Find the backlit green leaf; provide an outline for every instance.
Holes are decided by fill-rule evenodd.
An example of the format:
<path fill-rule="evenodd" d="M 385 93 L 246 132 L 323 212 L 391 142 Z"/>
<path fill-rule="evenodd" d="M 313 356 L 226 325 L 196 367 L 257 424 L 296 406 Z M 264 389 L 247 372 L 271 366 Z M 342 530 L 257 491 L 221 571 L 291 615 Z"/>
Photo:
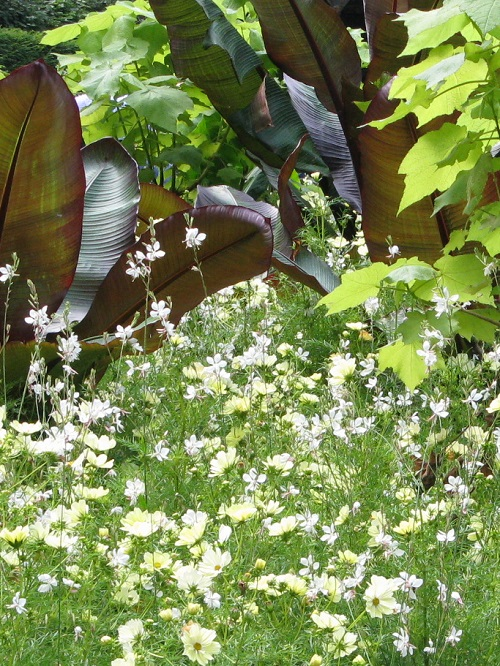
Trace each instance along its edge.
<path fill-rule="evenodd" d="M 383 371 L 391 367 L 408 388 L 412 391 L 423 381 L 427 373 L 427 369 L 423 359 L 417 353 L 422 347 L 422 341 L 416 341 L 406 345 L 401 339 L 391 344 L 383 347 L 378 351 L 378 364 L 379 370 Z"/>
<path fill-rule="evenodd" d="M 329 314 L 337 313 L 355 306 L 362 304 L 367 298 L 378 295 L 381 285 L 382 280 L 391 272 L 392 267 L 382 263 L 377 262 L 365 268 L 342 275 L 342 283 L 331 293 L 321 299 L 317 305 L 326 305 Z"/>

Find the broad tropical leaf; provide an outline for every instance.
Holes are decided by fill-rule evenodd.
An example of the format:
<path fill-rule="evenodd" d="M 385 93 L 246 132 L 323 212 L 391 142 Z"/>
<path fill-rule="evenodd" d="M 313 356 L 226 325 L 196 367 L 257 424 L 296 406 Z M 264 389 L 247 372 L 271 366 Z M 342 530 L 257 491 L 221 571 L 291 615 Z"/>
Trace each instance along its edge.
<path fill-rule="evenodd" d="M 167 26 L 173 62 L 177 76 L 189 78 L 206 93 L 216 108 L 237 133 L 244 146 L 259 160 L 279 168 L 305 132 L 305 127 L 295 112 L 286 92 L 267 76 L 257 55 L 227 20 L 221 10 L 210 0 L 151 0 L 151 6 L 159 22 Z M 302 154 L 300 167 L 305 170 L 325 170 L 325 165 L 310 142 Z"/>
<path fill-rule="evenodd" d="M 336 111 L 341 115 L 343 110 L 343 88 L 348 85 L 360 86 L 361 80 L 361 66 L 356 44 L 345 27 L 337 11 L 326 5 L 323 0 L 254 0 L 253 4 L 258 14 L 267 51 L 272 60 L 288 75 L 313 87 L 322 103 L 331 111 Z"/>
<path fill-rule="evenodd" d="M 134 243 L 139 197 L 138 168 L 136 163 L 127 152 L 115 139 L 108 138 L 89 145 L 82 150 L 86 179 L 86 187 L 84 211 L 82 241 L 74 280 L 58 312 L 60 316 L 69 305 L 69 321 L 78 322 L 86 315 L 103 280 L 124 251 Z"/>
<path fill-rule="evenodd" d="M 339 195 L 347 201 L 357 210 L 361 210 L 361 201 L 359 187 L 350 153 L 344 133 L 337 114 L 330 112 L 321 104 L 313 88 L 290 77 L 285 74 L 284 78 L 294 106 L 307 129 L 315 146 L 330 170 L 330 176 Z"/>
<path fill-rule="evenodd" d="M 12 253 L 17 252 L 20 261 L 19 276 L 14 283 L 7 315 L 7 322 L 10 326 L 10 339 L 27 340 L 34 336 L 31 327 L 24 320 L 29 312 L 27 279 L 33 280 L 37 289 L 40 305 L 47 306 L 49 313 L 56 312 L 73 280 L 78 258 L 82 229 L 83 203 L 85 188 L 85 177 L 80 149 L 82 138 L 78 107 L 66 85 L 54 69 L 39 61 L 21 68 L 0 82 L 0 126 L 2 130 L 0 138 L 0 266 L 12 262 Z M 4 322 L 5 306 L 3 296 L 0 305 L 0 320 Z"/>
<path fill-rule="evenodd" d="M 302 248 L 292 259 L 288 257 L 276 250 L 273 253 L 272 265 L 293 279 L 304 284 L 324 296 L 330 293 L 340 285 L 340 279 L 323 260 L 308 250 Z"/>
<path fill-rule="evenodd" d="M 404 192 L 404 178 L 398 171 L 400 164 L 417 140 L 419 135 L 414 117 L 409 116 L 380 130 L 366 126 L 361 131 L 359 137 L 362 171 L 363 228 L 372 261 L 385 261 L 387 253 L 387 238 L 391 238 L 393 243 L 399 246 L 403 257 L 415 256 L 431 264 L 441 255 L 441 250 L 448 241 L 452 230 L 464 227 L 466 220 L 459 205 L 446 207 L 433 216 L 434 202 L 431 196 L 414 203 L 398 215 L 398 211 Z M 390 82 L 376 94 L 366 114 L 365 123 L 390 116 L 396 105 L 388 99 Z"/>
<path fill-rule="evenodd" d="M 205 187 L 198 187 L 197 206 L 214 204 L 225 205 L 239 205 L 256 211 L 271 219 L 274 243 L 272 258 L 272 266 L 294 279 L 324 295 L 332 291 L 340 284 L 340 280 L 326 263 L 306 249 L 302 248 L 297 254 L 293 254 L 293 247 L 291 237 L 285 226 L 281 223 L 279 210 L 268 203 L 257 201 L 245 193 L 226 186 Z"/>
<path fill-rule="evenodd" d="M 247 279 L 268 270 L 272 249 L 272 233 L 269 221 L 257 213 L 244 208 L 233 207 L 210 206 L 189 211 L 193 226 L 208 236 L 196 253 L 184 243 L 187 225 L 185 213 L 178 212 L 156 225 L 155 230 L 157 240 L 165 252 L 165 256 L 152 263 L 149 287 L 158 299 L 171 300 L 172 306 L 171 321 L 176 324 L 184 313 L 192 309 L 208 295 L 236 282 Z M 149 231 L 122 256 L 104 281 L 86 318 L 75 328 L 80 337 L 86 338 L 99 335 L 103 332 L 114 332 L 118 324 L 129 324 L 137 311 L 144 315 L 144 286 L 140 280 L 132 281 L 127 273 L 127 255 L 144 250 L 143 243 L 150 243 Z M 196 269 L 199 264 L 202 274 Z"/>
<path fill-rule="evenodd" d="M 144 233 L 149 227 L 149 221 L 152 217 L 153 220 L 163 219 L 179 211 L 185 211 L 193 207 L 173 192 L 155 184 L 143 183 L 140 186 L 140 198 L 138 214 L 138 235 Z"/>

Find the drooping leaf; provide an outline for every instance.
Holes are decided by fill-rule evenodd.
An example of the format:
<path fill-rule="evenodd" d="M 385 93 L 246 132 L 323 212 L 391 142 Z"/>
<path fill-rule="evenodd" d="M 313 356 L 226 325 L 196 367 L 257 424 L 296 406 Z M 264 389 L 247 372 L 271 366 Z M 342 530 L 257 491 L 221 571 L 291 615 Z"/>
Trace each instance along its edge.
<path fill-rule="evenodd" d="M 60 315 L 69 303 L 69 321 L 80 322 L 87 313 L 102 282 L 124 251 L 134 244 L 139 199 L 138 170 L 137 164 L 117 141 L 108 137 L 86 147 L 82 150 L 86 179 L 86 186 L 82 240 L 74 280 L 58 312 Z"/>
<path fill-rule="evenodd" d="M 338 115 L 327 110 L 317 98 L 314 88 L 285 75 L 284 78 L 294 106 L 307 129 L 318 151 L 330 170 L 330 174 L 337 192 L 357 210 L 361 210 L 361 201 L 358 183 L 354 169 L 352 159 Z"/>
<path fill-rule="evenodd" d="M 208 236 L 197 251 L 197 261 L 193 250 L 184 244 L 187 224 L 183 212 L 176 213 L 155 226 L 156 239 L 165 252 L 165 256 L 152 262 L 149 288 L 158 299 L 171 300 L 172 304 L 171 321 L 176 325 L 183 314 L 199 304 L 206 296 L 227 286 L 267 271 L 270 262 L 272 249 L 272 233 L 270 223 L 257 213 L 241 207 L 210 206 L 189 211 L 193 225 Z M 143 243 L 150 243 L 150 235 L 148 231 L 115 265 L 103 283 L 86 318 L 75 328 L 80 337 L 88 338 L 104 331 L 114 332 L 118 324 L 128 324 L 137 312 L 144 311 L 144 286 L 140 280 L 133 281 L 126 273 L 127 265 L 127 255 L 144 250 Z M 196 270 L 198 261 L 202 274 Z"/>
<path fill-rule="evenodd" d="M 147 231 L 149 227 L 150 219 L 157 220 L 164 219 L 177 212 L 185 211 L 191 208 L 192 206 L 173 192 L 155 184 L 143 183 L 140 186 L 140 199 L 138 213 L 138 224 L 137 231 L 139 235 Z"/>
<path fill-rule="evenodd" d="M 56 312 L 72 282 L 77 263 L 82 230 L 83 204 L 85 188 L 85 178 L 80 150 L 82 138 L 77 104 L 64 82 L 54 69 L 40 61 L 19 69 L 0 82 L 0 232 L 0 266 L 12 262 L 12 253 L 17 252 L 20 261 L 19 276 L 14 283 L 7 315 L 11 340 L 26 340 L 33 337 L 32 327 L 23 320 L 29 312 L 27 279 L 32 279 L 37 289 L 41 307 L 47 305 L 49 313 Z M 4 320 L 5 304 L 3 296 L 0 305 L 0 320 Z"/>

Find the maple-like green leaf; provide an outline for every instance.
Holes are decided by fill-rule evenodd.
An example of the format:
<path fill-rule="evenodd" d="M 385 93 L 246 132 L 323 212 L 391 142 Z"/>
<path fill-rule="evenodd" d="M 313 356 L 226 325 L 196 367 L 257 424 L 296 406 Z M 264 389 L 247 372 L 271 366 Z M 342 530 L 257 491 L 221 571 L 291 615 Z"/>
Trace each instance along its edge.
<path fill-rule="evenodd" d="M 441 7 L 430 11 L 422 12 L 418 10 L 411 10 L 405 13 L 401 18 L 408 30 L 408 43 L 401 55 L 412 55 L 441 44 L 465 27 L 471 21 L 461 9 L 457 2 L 450 2 Z"/>
<path fill-rule="evenodd" d="M 467 14 L 474 22 L 481 31 L 485 34 L 498 27 L 500 23 L 500 0 L 461 0 L 460 5 L 461 10 Z"/>
<path fill-rule="evenodd" d="M 466 310 L 458 312 L 455 316 L 459 326 L 460 335 L 470 341 L 472 337 L 491 344 L 495 342 L 496 334 L 500 325 L 500 312 L 494 308 L 478 308 L 476 309 Z"/>
<path fill-rule="evenodd" d="M 467 135 L 466 129 L 450 123 L 444 123 L 440 129 L 424 134 L 410 150 L 400 165 L 399 172 L 405 175 L 405 190 L 399 208 L 399 213 L 412 204 L 433 193 L 437 190 L 444 191 L 452 185 L 460 172 L 471 169 L 481 157 L 482 152 L 480 144 L 467 144 L 465 155 L 457 155 L 457 159 L 453 163 L 440 165 L 443 161 Z"/>
<path fill-rule="evenodd" d="M 456 256 L 446 255 L 435 262 L 434 266 L 440 273 L 438 280 L 441 288 L 447 287 L 450 296 L 458 295 L 461 302 L 472 300 L 488 305 L 493 305 L 491 280 L 484 275 L 484 265 L 474 254 Z M 417 288 L 414 293 L 419 298 L 430 301 L 433 295 L 433 284 L 425 283 Z"/>
<path fill-rule="evenodd" d="M 318 305 L 325 305 L 328 309 L 328 314 L 336 313 L 361 304 L 368 298 L 373 296 L 377 296 L 381 286 L 381 282 L 392 269 L 392 267 L 380 262 L 377 262 L 365 268 L 342 275 L 342 284 L 331 293 L 324 297 L 319 301 Z"/>
<path fill-rule="evenodd" d="M 385 346 L 380 349 L 378 355 L 378 366 L 381 371 L 391 368 L 412 392 L 423 380 L 427 374 L 427 369 L 423 358 L 416 353 L 423 348 L 421 340 L 406 344 L 400 339 L 395 342 Z"/>

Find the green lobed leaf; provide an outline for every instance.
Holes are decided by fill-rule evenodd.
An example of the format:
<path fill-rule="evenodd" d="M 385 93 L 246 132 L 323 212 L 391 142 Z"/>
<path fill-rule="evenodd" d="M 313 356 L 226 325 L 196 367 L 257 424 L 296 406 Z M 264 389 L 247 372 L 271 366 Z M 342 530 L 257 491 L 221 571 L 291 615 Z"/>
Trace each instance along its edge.
<path fill-rule="evenodd" d="M 152 85 L 148 85 L 142 90 L 135 91 L 126 97 L 126 104 L 133 108 L 149 122 L 154 124 L 168 132 L 177 133 L 177 118 L 188 109 L 192 109 L 194 105 L 190 97 L 183 91 L 173 87 L 165 86 L 161 87 Z"/>
<path fill-rule="evenodd" d="M 499 26 L 500 22 L 500 0 L 475 0 L 471 2 L 468 0 L 460 0 L 460 7 L 476 24 L 483 34 L 490 32 Z"/>
<path fill-rule="evenodd" d="M 488 305 L 493 305 L 493 299 L 491 293 L 491 280 L 484 275 L 484 266 L 479 258 L 472 254 L 455 256 L 447 255 L 435 262 L 434 267 L 440 274 L 438 278 L 441 288 L 447 287 L 450 296 L 457 294 L 462 302 L 473 300 Z M 414 291 L 415 295 L 419 298 L 430 301 L 433 294 L 433 284 L 424 284 Z"/>
<path fill-rule="evenodd" d="M 408 32 L 408 43 L 401 55 L 412 55 L 441 44 L 458 32 L 469 23 L 469 19 L 459 6 L 459 2 L 455 1 L 433 10 L 424 12 L 414 9 L 404 13 L 400 19 L 406 25 Z"/>
<path fill-rule="evenodd" d="M 341 279 L 341 284 L 331 293 L 321 299 L 317 305 L 326 305 L 329 314 L 337 313 L 362 304 L 368 298 L 374 296 L 378 296 L 383 279 L 391 272 L 392 267 L 382 263 L 378 262 L 365 268 L 344 274 Z"/>
<path fill-rule="evenodd" d="M 426 378 L 427 370 L 424 360 L 417 353 L 422 347 L 422 341 L 416 341 L 406 344 L 402 340 L 398 340 L 379 349 L 378 356 L 378 365 L 380 372 L 390 368 L 395 372 L 411 392 Z"/>
<path fill-rule="evenodd" d="M 500 326 L 500 313 L 498 309 L 494 308 L 476 308 L 461 311 L 455 314 L 458 324 L 458 330 L 463 337 L 470 341 L 472 338 L 492 344 L 495 342 L 497 332 Z"/>

